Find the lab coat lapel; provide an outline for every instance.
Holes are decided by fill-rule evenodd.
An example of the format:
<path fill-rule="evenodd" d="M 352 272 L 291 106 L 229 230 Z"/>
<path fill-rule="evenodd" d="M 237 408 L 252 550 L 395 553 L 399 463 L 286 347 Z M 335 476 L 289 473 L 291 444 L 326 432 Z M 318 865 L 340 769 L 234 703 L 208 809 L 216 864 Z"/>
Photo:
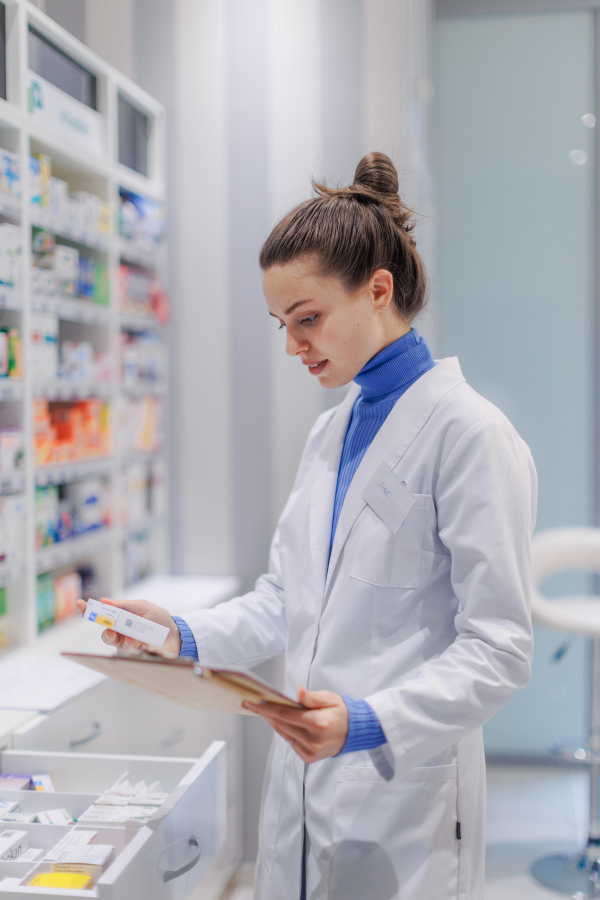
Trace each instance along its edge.
<path fill-rule="evenodd" d="M 360 391 L 357 385 L 353 385 L 333 416 L 321 447 L 315 461 L 310 503 L 310 542 L 317 597 L 322 597 L 325 584 L 330 546 L 333 511 L 339 465 L 344 441 L 354 403 Z"/>
<path fill-rule="evenodd" d="M 435 367 L 419 378 L 398 400 L 365 454 L 351 482 L 343 504 L 330 556 L 325 588 L 325 594 L 329 589 L 342 549 L 353 525 L 366 503 L 361 495 L 378 465 L 383 461 L 393 470 L 425 424 L 443 396 L 459 384 L 465 381 L 456 358 L 448 358 L 438 362 Z"/>

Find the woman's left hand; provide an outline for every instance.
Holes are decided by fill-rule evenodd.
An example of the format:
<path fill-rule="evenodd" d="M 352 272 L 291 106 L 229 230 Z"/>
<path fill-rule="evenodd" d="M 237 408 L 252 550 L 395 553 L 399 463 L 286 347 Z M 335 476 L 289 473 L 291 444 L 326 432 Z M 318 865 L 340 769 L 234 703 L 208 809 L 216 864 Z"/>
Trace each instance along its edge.
<path fill-rule="evenodd" d="M 270 703 L 258 704 L 245 701 L 243 706 L 265 718 L 278 734 L 284 738 L 306 764 L 337 755 L 345 744 L 348 731 L 348 711 L 342 696 L 330 691 L 311 691 L 299 686 L 298 691 L 298 701 L 308 709 L 298 710 Z"/>

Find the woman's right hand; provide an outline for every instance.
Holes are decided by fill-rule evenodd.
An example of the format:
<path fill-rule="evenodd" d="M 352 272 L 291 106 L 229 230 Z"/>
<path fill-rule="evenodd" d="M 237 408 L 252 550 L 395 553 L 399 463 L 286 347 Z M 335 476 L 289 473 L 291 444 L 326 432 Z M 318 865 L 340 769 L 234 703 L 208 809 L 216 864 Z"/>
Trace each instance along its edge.
<path fill-rule="evenodd" d="M 102 602 L 121 608 L 127 611 L 161 625 L 168 627 L 170 631 L 162 648 L 162 652 L 178 656 L 180 651 L 181 639 L 179 630 L 171 615 L 163 608 L 143 600 L 124 600 L 101 598 Z M 106 644 L 127 650 L 148 650 L 148 645 L 132 638 L 123 636 L 110 629 L 105 629 L 102 634 L 102 639 Z M 85 613 L 86 603 L 81 599 L 77 601 L 77 606 L 82 615 Z"/>

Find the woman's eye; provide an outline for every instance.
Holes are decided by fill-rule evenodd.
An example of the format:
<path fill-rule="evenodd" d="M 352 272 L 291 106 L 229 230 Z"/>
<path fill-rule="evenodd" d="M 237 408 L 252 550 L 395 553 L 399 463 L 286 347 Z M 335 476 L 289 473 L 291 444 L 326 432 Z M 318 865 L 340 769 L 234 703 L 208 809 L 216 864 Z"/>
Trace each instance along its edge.
<path fill-rule="evenodd" d="M 285 328 L 285 323 L 281 322 L 278 326 L 278 330 Z"/>
<path fill-rule="evenodd" d="M 300 324 L 302 325 L 306 324 L 307 325 L 311 325 L 315 323 L 318 317 L 318 313 L 314 315 L 300 320 Z"/>

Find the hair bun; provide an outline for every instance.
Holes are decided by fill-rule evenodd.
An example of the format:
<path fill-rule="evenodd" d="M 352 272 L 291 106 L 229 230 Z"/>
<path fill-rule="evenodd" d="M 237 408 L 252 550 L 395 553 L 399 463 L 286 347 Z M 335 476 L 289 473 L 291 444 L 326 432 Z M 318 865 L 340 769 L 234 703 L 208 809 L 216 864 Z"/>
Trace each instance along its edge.
<path fill-rule="evenodd" d="M 372 152 L 362 158 L 355 171 L 354 182 L 356 186 L 366 187 L 374 192 L 389 196 L 398 194 L 399 184 L 397 171 L 389 156 L 379 152 Z"/>

